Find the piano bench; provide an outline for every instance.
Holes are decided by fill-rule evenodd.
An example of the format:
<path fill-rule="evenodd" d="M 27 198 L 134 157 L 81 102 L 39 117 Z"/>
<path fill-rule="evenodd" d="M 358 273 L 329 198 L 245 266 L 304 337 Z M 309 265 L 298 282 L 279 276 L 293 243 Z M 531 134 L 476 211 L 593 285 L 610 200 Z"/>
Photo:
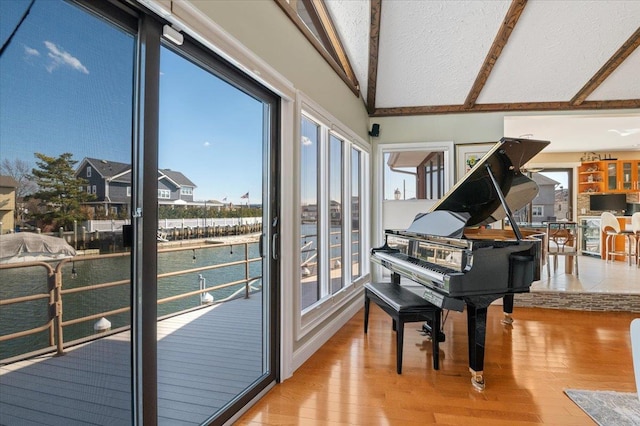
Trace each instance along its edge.
<path fill-rule="evenodd" d="M 397 373 L 401 374 L 402 364 L 404 325 L 408 322 L 428 321 L 431 325 L 433 353 L 433 366 L 434 370 L 439 370 L 439 350 L 441 315 L 441 309 L 429 302 L 410 290 L 405 288 L 398 284 L 383 282 L 385 283 L 368 283 L 364 285 L 365 291 L 364 332 L 367 333 L 370 301 L 374 302 L 393 318 L 393 328 L 396 332 L 397 345 L 396 349 L 397 363 Z"/>

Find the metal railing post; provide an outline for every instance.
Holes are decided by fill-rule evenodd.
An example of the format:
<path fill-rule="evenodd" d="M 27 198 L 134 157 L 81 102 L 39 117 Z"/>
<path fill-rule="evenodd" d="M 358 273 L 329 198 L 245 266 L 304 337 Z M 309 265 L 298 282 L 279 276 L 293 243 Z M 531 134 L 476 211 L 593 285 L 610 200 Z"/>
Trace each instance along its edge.
<path fill-rule="evenodd" d="M 63 261 L 59 262 L 55 269 L 54 277 L 54 292 L 55 298 L 54 303 L 56 328 L 57 334 L 57 356 L 64 355 L 64 349 L 63 327 L 62 320 L 63 310 L 62 297 L 62 265 L 67 262 Z"/>
<path fill-rule="evenodd" d="M 249 255 L 249 243 L 244 242 L 245 250 L 245 281 L 246 279 L 245 286 L 245 298 L 249 298 L 249 261 L 248 263 Z"/>
<path fill-rule="evenodd" d="M 48 273 L 49 309 L 48 319 L 49 325 L 49 346 L 55 346 L 55 273 L 51 267 L 48 267 Z"/>

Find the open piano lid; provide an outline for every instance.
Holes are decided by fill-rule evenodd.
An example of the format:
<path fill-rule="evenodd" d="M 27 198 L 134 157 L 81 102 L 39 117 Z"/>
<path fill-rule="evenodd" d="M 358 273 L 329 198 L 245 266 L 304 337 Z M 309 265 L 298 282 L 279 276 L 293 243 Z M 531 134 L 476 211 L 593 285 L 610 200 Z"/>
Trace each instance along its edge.
<path fill-rule="evenodd" d="M 507 214 L 502 205 L 486 166 L 490 168 L 506 200 L 507 205 L 511 211 L 515 211 L 527 205 L 538 194 L 538 187 L 536 183 L 520 171 L 524 165 L 551 142 L 547 141 L 504 137 L 500 140 L 486 155 L 431 208 L 431 212 L 442 210 L 460 213 L 468 213 L 470 216 L 465 226 L 474 226 L 488 224 L 505 218 Z"/>

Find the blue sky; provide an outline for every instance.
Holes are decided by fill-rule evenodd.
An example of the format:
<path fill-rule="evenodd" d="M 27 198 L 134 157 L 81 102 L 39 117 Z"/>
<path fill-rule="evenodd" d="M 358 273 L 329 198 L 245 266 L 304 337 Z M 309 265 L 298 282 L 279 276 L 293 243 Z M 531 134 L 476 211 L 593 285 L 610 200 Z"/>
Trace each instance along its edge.
<path fill-rule="evenodd" d="M 19 159 L 34 163 L 34 151 L 56 156 L 70 151 L 78 161 L 85 157 L 93 157 L 126 163 L 131 163 L 131 124 L 134 38 L 72 6 L 59 1 L 37 0 L 28 16 L 0 60 L 0 159 Z M 241 92 L 164 48 L 161 57 L 161 86 L 159 167 L 180 171 L 196 184 L 195 200 L 216 199 L 236 203 L 247 203 L 239 197 L 248 192 L 250 203 L 260 202 L 262 179 L 262 103 Z M 0 42 L 4 43 L 28 5 L 29 0 L 0 0 Z"/>

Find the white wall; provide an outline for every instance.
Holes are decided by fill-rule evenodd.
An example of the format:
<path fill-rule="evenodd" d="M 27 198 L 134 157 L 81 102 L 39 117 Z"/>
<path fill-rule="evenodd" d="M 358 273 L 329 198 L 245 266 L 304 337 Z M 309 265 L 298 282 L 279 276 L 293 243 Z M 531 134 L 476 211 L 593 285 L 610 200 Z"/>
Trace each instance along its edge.
<path fill-rule="evenodd" d="M 364 139 L 368 141 L 368 116 L 362 100 L 354 95 L 351 91 L 274 1 L 242 1 L 230 0 L 196 1 L 190 2 L 294 85 L 296 89 L 301 91 Z"/>
<path fill-rule="evenodd" d="M 576 112 L 507 112 L 485 113 L 453 114 L 395 117 L 370 117 L 370 123 L 378 123 L 380 127 L 380 137 L 372 138 L 373 144 L 373 164 L 380 162 L 378 145 L 384 145 L 431 141 L 452 141 L 456 144 L 495 142 L 504 137 L 516 137 L 520 135 L 504 135 L 504 120 L 506 116 L 564 115 L 577 114 Z M 581 153 L 547 153 L 543 151 L 530 161 L 531 165 L 546 167 L 570 167 L 578 165 Z M 382 209 L 377 206 L 378 202 L 374 196 L 372 210 L 372 224 L 382 223 Z M 579 111 L 580 115 L 594 115 L 610 113 L 622 113 L 636 110 Z M 372 243 L 374 247 L 379 241 L 378 235 L 380 231 L 372 228 Z M 619 155 L 620 158 L 637 158 L 637 152 L 633 155 Z M 374 178 L 374 185 L 378 182 Z"/>

